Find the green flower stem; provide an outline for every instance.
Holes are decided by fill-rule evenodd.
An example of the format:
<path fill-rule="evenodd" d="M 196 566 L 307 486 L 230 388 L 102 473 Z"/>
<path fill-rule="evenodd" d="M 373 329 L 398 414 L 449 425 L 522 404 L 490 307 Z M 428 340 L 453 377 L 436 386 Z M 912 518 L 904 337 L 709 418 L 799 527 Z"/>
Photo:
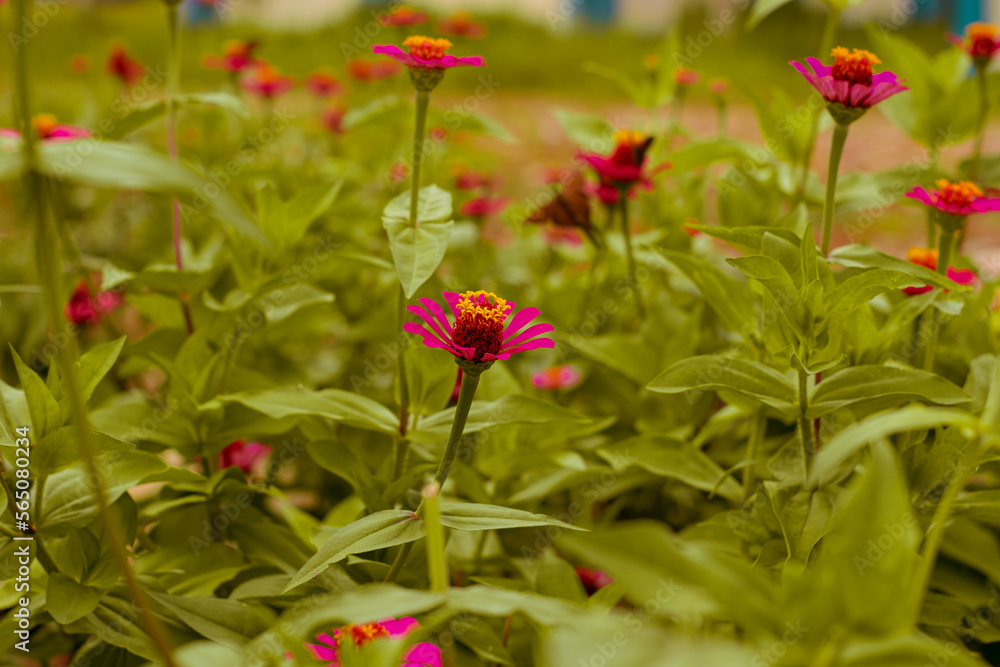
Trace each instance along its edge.
<path fill-rule="evenodd" d="M 426 120 L 430 96 L 430 91 L 418 90 L 416 94 L 415 126 L 413 148 L 411 193 L 409 217 L 410 227 L 415 230 L 417 224 L 422 156 L 426 130 Z M 405 472 L 409 443 L 406 437 L 409 408 L 409 398 L 405 357 L 405 349 L 401 343 L 399 347 L 398 362 L 399 406 L 399 436 L 394 445 L 394 479 L 399 479 Z M 401 283 L 398 290 L 397 324 L 400 340 L 402 340 L 405 317 L 406 295 Z"/>
<path fill-rule="evenodd" d="M 177 4 L 167 3 L 168 43 L 168 67 L 165 96 L 166 108 L 166 137 L 168 154 L 175 163 L 179 160 L 177 141 L 177 126 L 175 105 L 180 86 L 181 27 Z M 182 222 L 180 204 L 176 197 L 171 197 L 172 221 L 172 237 L 176 269 L 183 272 L 182 245 Z M 185 299 L 181 303 L 187 330 L 189 334 L 193 333 L 194 327 L 190 305 Z"/>
<path fill-rule="evenodd" d="M 447 591 L 448 585 L 448 570 L 445 552 L 445 536 L 440 514 L 439 499 L 440 488 L 435 482 L 424 489 L 422 503 L 425 509 L 424 513 L 425 527 L 427 535 L 427 556 L 428 572 L 431 590 L 437 592 Z"/>
<path fill-rule="evenodd" d="M 976 180 L 979 171 L 986 124 L 989 112 L 988 87 L 988 81 L 985 64 L 981 65 L 977 64 L 975 68 L 979 94 L 980 106 L 976 127 L 976 135 L 969 174 L 971 180 Z"/>
<path fill-rule="evenodd" d="M 939 315 L 933 307 L 927 312 L 928 318 L 928 333 L 926 345 L 924 351 L 922 367 L 926 370 L 932 370 L 935 359 L 940 327 Z M 939 275 L 946 276 L 955 244 L 955 230 L 943 226 L 940 233 L 938 249 L 938 259 L 936 271 Z"/>
<path fill-rule="evenodd" d="M 426 128 L 426 121 L 429 104 L 430 92 L 418 90 L 416 94 L 416 105 L 415 127 L 413 149 L 411 194 L 409 222 L 411 227 L 416 227 L 420 184 L 420 175 Z"/>
<path fill-rule="evenodd" d="M 59 348 L 56 359 L 66 390 L 78 434 L 78 441 L 88 478 L 94 481 L 94 496 L 104 528 L 104 537 L 111 543 L 112 551 L 125 577 L 126 582 L 144 619 L 147 631 L 160 652 L 167 667 L 176 667 L 172 652 L 159 623 L 150 610 L 147 597 L 136 577 L 123 545 L 124 539 L 120 527 L 110 512 L 104 478 L 96 463 L 96 447 L 92 439 L 86 403 L 82 397 L 78 366 L 79 355 L 75 335 L 66 345 Z M 44 177 L 36 168 L 35 143 L 30 120 L 30 105 L 25 45 L 13 47 L 14 81 L 14 95 L 22 132 L 26 168 L 24 180 L 36 227 L 36 253 L 40 280 L 44 289 L 44 300 L 50 324 L 54 331 L 62 321 L 58 235 L 49 213 Z M 26 22 L 28 0 L 14 0 L 13 5 L 15 26 Z"/>
<path fill-rule="evenodd" d="M 763 439 L 766 426 L 766 419 L 763 407 L 757 407 L 754 411 L 751 422 L 747 446 L 746 458 L 749 463 L 743 475 L 743 500 L 747 501 L 752 494 L 755 482 L 756 465 L 759 450 Z"/>
<path fill-rule="evenodd" d="M 798 372 L 799 405 L 800 409 L 800 416 L 798 420 L 798 427 L 802 446 L 803 462 L 807 470 L 807 463 L 810 457 L 811 453 L 814 453 L 813 429 L 812 421 L 806 417 L 809 405 L 808 397 L 809 381 L 809 374 L 802 365 L 800 360 Z"/>
<path fill-rule="evenodd" d="M 912 583 L 911 598 L 914 603 L 914 610 L 912 623 L 915 628 L 919 622 L 924 600 L 933 572 L 948 521 L 958 494 L 965 486 L 974 471 L 981 450 L 982 438 L 977 435 L 966 447 L 958 467 L 954 471 L 936 508 L 926 535 L 915 575 Z M 993 394 L 997 385 L 990 388 Z"/>
<path fill-rule="evenodd" d="M 625 247 L 629 273 L 628 282 L 631 287 L 636 298 L 637 308 L 640 318 L 645 320 L 645 310 L 640 289 L 636 281 L 637 270 L 633 252 L 630 226 L 629 221 L 627 197 L 627 188 L 619 188 L 620 219 Z"/>
<path fill-rule="evenodd" d="M 840 162 L 848 132 L 848 126 L 837 123 L 834 128 L 831 144 L 826 190 L 823 212 L 822 249 L 823 255 L 828 255 L 832 236 L 832 226 L 835 203 L 835 196 Z"/>
<path fill-rule="evenodd" d="M 717 103 L 717 132 L 718 136 L 725 136 L 727 132 L 727 104 L 724 100 Z"/>
<path fill-rule="evenodd" d="M 480 374 L 487 369 L 488 365 L 470 372 L 470 367 L 475 367 L 471 363 L 463 366 L 464 371 L 452 426 L 447 444 L 434 479 L 439 488 L 443 488 L 455 460 L 468 416 L 479 381 Z M 399 552 L 384 580 L 390 582 L 394 580 L 401 570 L 413 546 L 413 542 L 408 542 L 401 547 Z M 426 503 L 423 499 L 415 512 L 418 517 L 424 517 Z"/>
<path fill-rule="evenodd" d="M 819 120 L 821 111 L 817 111 L 812 117 L 809 137 L 807 142 L 807 146 L 802 162 L 799 181 L 796 191 L 795 201 L 800 202 L 804 196 L 805 189 L 809 172 L 809 166 L 811 162 L 819 127 Z M 819 56 L 821 60 L 829 57 L 835 39 L 840 17 L 841 10 L 832 6 L 828 5 L 828 13 L 824 25 L 819 47 Z"/>

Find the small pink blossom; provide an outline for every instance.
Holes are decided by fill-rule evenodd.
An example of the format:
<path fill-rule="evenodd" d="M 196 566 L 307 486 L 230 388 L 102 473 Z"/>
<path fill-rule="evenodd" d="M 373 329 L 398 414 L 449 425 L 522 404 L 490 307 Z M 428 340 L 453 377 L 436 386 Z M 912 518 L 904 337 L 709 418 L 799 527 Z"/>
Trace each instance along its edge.
<path fill-rule="evenodd" d="M 582 376 L 572 365 L 562 365 L 543 369 L 536 372 L 531 375 L 532 384 L 537 388 L 549 391 L 570 388 L 576 386 L 581 380 Z"/>

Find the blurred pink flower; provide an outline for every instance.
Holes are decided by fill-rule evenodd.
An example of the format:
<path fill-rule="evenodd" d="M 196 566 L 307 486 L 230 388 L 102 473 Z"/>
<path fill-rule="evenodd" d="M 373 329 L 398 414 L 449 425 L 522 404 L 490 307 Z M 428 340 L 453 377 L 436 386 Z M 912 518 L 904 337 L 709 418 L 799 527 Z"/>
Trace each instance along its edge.
<path fill-rule="evenodd" d="M 990 61 L 1000 49 L 1000 39 L 998 39 L 998 26 L 990 23 L 974 22 L 966 27 L 964 38 L 956 35 L 950 35 L 949 40 L 964 50 L 974 60 L 981 62 Z"/>
<path fill-rule="evenodd" d="M 416 11 L 411 5 L 400 5 L 388 13 L 380 16 L 378 20 L 384 26 L 407 26 L 418 25 L 427 22 L 429 16 L 425 13 Z"/>
<path fill-rule="evenodd" d="M 209 55 L 203 60 L 206 68 L 223 70 L 234 73 L 238 73 L 255 66 L 258 62 L 252 55 L 257 46 L 257 41 L 230 40 L 225 43 L 223 55 Z"/>
<path fill-rule="evenodd" d="M 699 81 L 699 76 L 697 72 L 683 67 L 678 67 L 674 73 L 674 80 L 677 85 L 682 86 L 691 86 L 696 85 Z"/>
<path fill-rule="evenodd" d="M 495 180 L 493 175 L 487 172 L 468 169 L 460 169 L 455 176 L 455 184 L 458 189 L 469 191 L 481 188 L 488 188 L 492 186 Z"/>
<path fill-rule="evenodd" d="M 119 292 L 113 291 L 102 291 L 92 296 L 86 280 L 80 280 L 65 307 L 64 312 L 67 319 L 75 325 L 81 326 L 98 322 L 102 316 L 111 312 L 121 305 L 123 298 Z"/>
<path fill-rule="evenodd" d="M 92 136 L 90 130 L 77 126 L 57 123 L 55 116 L 48 114 L 38 114 L 32 118 L 32 126 L 38 138 L 44 143 L 52 143 L 76 140 Z M 15 129 L 5 128 L 0 128 L 0 137 L 21 140 L 21 133 Z"/>
<path fill-rule="evenodd" d="M 537 388 L 545 390 L 554 390 L 570 388 L 577 385 L 581 380 L 581 374 L 572 365 L 562 365 L 560 366 L 546 368 L 536 372 L 531 375 L 532 384 Z"/>
<path fill-rule="evenodd" d="M 907 259 L 911 262 L 929 269 L 933 271 L 937 269 L 938 257 L 938 250 L 915 247 L 907 251 Z M 958 269 L 949 265 L 947 272 L 947 276 L 950 280 L 958 285 L 966 286 L 974 284 L 978 279 L 977 274 L 970 269 Z M 902 292 L 908 295 L 917 295 L 932 291 L 934 287 L 930 285 L 903 287 Z"/>
<path fill-rule="evenodd" d="M 111 51 L 106 66 L 108 73 L 118 78 L 126 85 L 135 85 L 143 75 L 145 71 L 143 66 L 127 54 L 124 47 L 120 46 L 114 46 Z"/>
<path fill-rule="evenodd" d="M 983 192 L 976 184 L 969 181 L 957 182 L 950 182 L 944 179 L 939 179 L 936 183 L 938 190 L 931 192 L 920 186 L 915 187 L 905 195 L 941 212 L 949 215 L 961 217 L 976 213 L 980 213 L 1000 210 L 1000 198 L 990 197 L 985 196 Z"/>
<path fill-rule="evenodd" d="M 346 113 L 343 107 L 339 105 L 334 105 L 325 109 L 322 114 L 321 119 L 322 123 L 326 129 L 335 134 L 339 135 L 344 133 L 343 122 L 345 114 Z"/>
<path fill-rule="evenodd" d="M 241 86 L 247 93 L 266 99 L 272 99 L 290 90 L 295 86 L 292 78 L 281 74 L 272 64 L 261 62 L 241 78 Z"/>
<path fill-rule="evenodd" d="M 461 205 L 460 210 L 461 215 L 476 218 L 483 218 L 492 217 L 500 213 L 505 210 L 508 204 L 508 198 L 504 197 L 487 197 L 478 197 L 468 200 Z"/>
<path fill-rule="evenodd" d="M 400 63 L 393 61 L 376 61 L 356 59 L 348 62 L 348 72 L 353 79 L 363 82 L 370 82 L 386 78 L 397 75 L 402 69 Z"/>
<path fill-rule="evenodd" d="M 453 46 L 449 40 L 441 38 L 431 38 L 423 36 L 413 36 L 405 38 L 403 44 L 408 50 L 404 51 L 395 45 L 377 45 L 373 47 L 373 53 L 385 55 L 411 68 L 444 69 L 462 66 L 485 66 L 485 59 L 480 56 L 457 57 L 446 53 Z"/>
<path fill-rule="evenodd" d="M 599 570 L 583 567 L 577 567 L 575 570 L 588 595 L 592 595 L 598 590 L 610 584 L 614 581 L 606 572 Z"/>
<path fill-rule="evenodd" d="M 486 33 L 486 28 L 483 23 L 472 20 L 470 12 L 464 11 L 459 11 L 448 18 L 440 21 L 437 26 L 438 32 L 445 35 L 478 39 L 483 38 Z"/>
<path fill-rule="evenodd" d="M 312 94 L 317 97 L 331 97 L 339 95 L 343 92 L 343 86 L 339 80 L 327 71 L 320 70 L 309 74 L 306 79 L 305 84 L 306 89 Z"/>
<path fill-rule="evenodd" d="M 241 439 L 228 444 L 220 453 L 218 462 L 220 470 L 232 466 L 236 466 L 246 474 L 249 475 L 263 465 L 272 452 L 272 447 L 258 442 L 251 442 Z"/>

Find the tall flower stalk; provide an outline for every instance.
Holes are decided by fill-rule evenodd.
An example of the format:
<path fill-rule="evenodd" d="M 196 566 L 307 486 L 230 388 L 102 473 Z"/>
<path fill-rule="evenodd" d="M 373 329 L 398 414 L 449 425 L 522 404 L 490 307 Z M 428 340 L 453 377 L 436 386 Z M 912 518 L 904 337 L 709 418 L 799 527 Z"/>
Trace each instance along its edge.
<path fill-rule="evenodd" d="M 973 62 L 976 74 L 980 105 L 976 125 L 976 135 L 969 170 L 970 180 L 976 180 L 979 170 L 986 123 L 989 112 L 988 85 L 987 70 L 994 57 L 1000 50 L 1000 27 L 994 24 L 977 22 L 968 26 L 964 37 L 951 36 L 951 41 L 964 50 Z"/>
<path fill-rule="evenodd" d="M 166 138 L 168 154 L 175 163 L 179 160 L 177 141 L 176 99 L 180 91 L 181 26 L 177 0 L 164 0 L 167 8 L 168 48 L 168 68 L 165 94 L 166 110 Z M 171 197 L 172 221 L 172 236 L 176 270 L 183 271 L 182 245 L 182 220 L 180 204 L 176 197 Z M 194 327 L 190 305 L 186 300 L 182 300 L 182 307 L 188 334 L 193 333 Z"/>
<path fill-rule="evenodd" d="M 948 276 L 951 258 L 955 251 L 956 236 L 964 233 L 967 217 L 971 214 L 1000 210 L 1000 198 L 987 197 L 977 185 L 969 181 L 951 183 L 943 178 L 936 182 L 937 189 L 929 191 L 919 185 L 905 195 L 930 207 L 929 214 L 939 228 L 938 254 L 936 272 L 943 276 Z M 925 340 L 918 339 L 918 343 L 927 342 L 922 351 L 923 367 L 927 370 L 933 369 L 940 324 L 938 315 L 932 312 L 928 324 L 928 334 Z"/>
<path fill-rule="evenodd" d="M 790 62 L 823 97 L 827 104 L 827 111 L 836 123 L 832 139 L 826 192 L 823 214 L 822 247 L 824 255 L 829 254 L 838 173 L 849 125 L 865 114 L 870 107 L 894 95 L 907 90 L 892 72 L 874 73 L 874 66 L 882 62 L 873 53 L 858 49 L 849 50 L 843 47 L 837 47 L 831 50 L 834 61 L 830 67 L 813 58 L 805 59 L 808 67 L 797 62 Z"/>
<path fill-rule="evenodd" d="M 432 299 L 419 299 L 421 305 L 411 305 L 406 309 L 421 320 L 422 324 L 410 322 L 403 325 L 406 332 L 422 337 L 425 346 L 436 349 L 443 349 L 453 355 L 463 374 L 451 430 L 433 481 L 439 489 L 444 487 L 455 461 L 481 375 L 498 360 L 505 360 L 515 353 L 541 348 L 554 348 L 554 340 L 542 336 L 554 330 L 550 324 L 528 325 L 540 314 L 536 308 L 526 308 L 514 313 L 515 304 L 486 291 L 469 291 L 461 294 L 447 292 L 442 293 L 454 316 L 454 325 L 450 322 L 442 307 Z M 410 542 L 402 546 L 384 581 L 393 581 L 402 568 L 414 544 Z M 418 516 L 423 516 L 425 501 L 415 510 Z"/>
<path fill-rule="evenodd" d="M 161 626 L 151 611 L 148 598 L 137 578 L 124 548 L 124 537 L 117 521 L 110 510 L 104 478 L 97 465 L 97 447 L 92 438 L 86 402 L 81 393 L 82 386 L 79 374 L 79 352 L 76 336 L 70 336 L 66 345 L 57 347 L 56 360 L 72 410 L 80 450 L 88 477 L 93 483 L 93 492 L 106 539 L 138 607 L 146 629 L 167 667 L 177 667 L 172 651 Z M 26 44 L 13 45 L 15 115 L 20 123 L 24 160 L 24 181 L 36 229 L 36 256 L 48 319 L 53 331 L 62 323 L 60 248 L 50 204 L 50 188 L 45 177 L 37 168 L 36 142 L 31 121 L 31 107 L 26 58 Z M 28 0 L 13 0 L 14 25 L 26 25 Z M 37 544 L 40 554 L 44 547 L 39 539 Z"/>
<path fill-rule="evenodd" d="M 405 51 L 394 45 L 377 45 L 373 47 L 373 53 L 385 55 L 407 66 L 413 86 L 416 90 L 414 139 L 413 144 L 411 193 L 409 216 L 409 224 L 415 235 L 418 219 L 420 176 L 426 131 L 426 119 L 429 106 L 430 94 L 443 78 L 447 69 L 462 66 L 485 66 L 485 61 L 481 56 L 458 57 L 446 53 L 452 46 L 451 41 L 420 36 L 412 36 L 404 40 Z M 399 432 L 394 449 L 394 477 L 398 479 L 406 471 L 409 445 L 406 435 L 409 418 L 409 398 L 404 346 L 400 344 L 398 353 L 399 415 Z M 397 325 L 401 338 L 405 323 L 406 294 L 400 283 L 397 296 Z"/>

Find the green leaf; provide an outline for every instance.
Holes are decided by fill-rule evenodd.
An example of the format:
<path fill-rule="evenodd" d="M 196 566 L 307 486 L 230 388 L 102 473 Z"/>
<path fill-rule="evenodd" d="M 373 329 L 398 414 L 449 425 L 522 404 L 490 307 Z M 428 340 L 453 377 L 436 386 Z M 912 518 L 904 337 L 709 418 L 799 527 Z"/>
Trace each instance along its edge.
<path fill-rule="evenodd" d="M 600 63 L 592 61 L 587 61 L 582 64 L 583 71 L 602 77 L 615 83 L 630 99 L 635 104 L 642 105 L 644 100 L 643 91 L 629 75 L 616 68 Z M 572 135 L 562 115 L 570 115 L 569 111 L 557 110 L 556 114 L 572 139 L 585 146 L 587 142 L 580 142 Z"/>
<path fill-rule="evenodd" d="M 582 528 L 565 523 L 549 516 L 495 505 L 441 501 L 441 523 L 445 526 L 457 530 L 476 531 L 539 526 L 554 526 L 569 530 L 583 530 Z"/>
<path fill-rule="evenodd" d="M 11 353 L 24 392 L 31 421 L 33 439 L 40 439 L 63 424 L 63 417 L 58 403 L 46 383 L 30 368 L 23 362 L 15 350 L 11 346 Z"/>
<path fill-rule="evenodd" d="M 805 332 L 804 328 L 810 317 L 807 307 L 788 270 L 773 258 L 762 255 L 753 255 L 744 257 L 727 259 L 726 261 L 737 268 L 748 277 L 759 281 L 773 298 L 775 305 L 786 321 L 799 336 L 803 336 Z"/>
<path fill-rule="evenodd" d="M 510 394 L 493 401 L 474 401 L 463 433 L 468 434 L 505 425 L 516 424 L 533 424 L 548 425 L 556 429 L 560 424 L 566 426 L 593 423 L 593 420 L 555 404 L 520 394 Z M 455 408 L 453 407 L 430 416 L 420 421 L 418 430 L 409 432 L 409 438 L 415 442 L 430 444 L 440 442 L 448 437 L 454 417 Z"/>
<path fill-rule="evenodd" d="M 945 277 L 927 268 L 893 256 L 882 253 L 868 246 L 858 245 L 849 245 L 836 248 L 831 252 L 829 258 L 832 263 L 851 268 L 875 268 L 891 270 L 911 275 L 923 283 L 939 287 L 954 287 L 954 283 Z"/>
<path fill-rule="evenodd" d="M 258 393 L 239 393 L 220 396 L 202 406 L 207 411 L 223 405 L 237 403 L 275 419 L 293 416 L 316 416 L 344 423 L 357 428 L 379 431 L 392 435 L 398 434 L 398 418 L 392 411 L 376 401 L 348 391 L 333 389 L 315 391 L 288 389 L 277 389 Z"/>
<path fill-rule="evenodd" d="M 261 232 L 244 210 L 226 191 L 220 190 L 216 184 L 164 156 L 144 147 L 132 144 L 79 140 L 81 141 L 48 143 L 39 146 L 38 166 L 41 171 L 61 182 L 67 181 L 91 187 L 152 192 L 172 193 L 189 200 L 196 209 L 207 208 L 216 218 L 231 225 L 243 235 L 252 239 L 263 241 Z"/>
<path fill-rule="evenodd" d="M 316 187 L 304 190 L 288 201 L 283 201 L 279 198 L 275 189 L 269 184 L 259 188 L 257 195 L 257 203 L 260 226 L 269 240 L 280 248 L 289 248 L 301 240 L 312 223 L 332 206 L 342 187 L 344 181 L 337 181 L 333 185 Z"/>
<path fill-rule="evenodd" d="M 62 624 L 73 623 L 94 611 L 105 592 L 90 586 L 78 583 L 61 572 L 53 572 L 49 576 L 46 592 L 47 607 L 54 620 Z"/>
<path fill-rule="evenodd" d="M 34 443 L 34 447 L 31 453 L 30 467 L 37 477 L 44 476 L 75 464 L 82 465 L 82 455 L 79 443 L 79 429 L 75 426 L 65 426 L 56 429 Z M 90 442 L 100 454 L 112 452 L 130 452 L 135 449 L 135 445 L 95 430 L 91 430 Z"/>
<path fill-rule="evenodd" d="M 694 488 L 710 492 L 716 490 L 719 495 L 731 500 L 738 500 L 741 496 L 741 489 L 733 479 L 725 477 L 725 471 L 703 452 L 692 445 L 665 435 L 653 434 L 644 434 L 601 447 L 597 450 L 598 454 L 617 470 L 626 465 L 635 466 L 659 476 L 678 480 Z"/>
<path fill-rule="evenodd" d="M 4 150 L 2 140 L 0 140 L 0 182 L 7 181 L 20 176 L 24 162 L 23 159 L 23 153 L 19 150 Z"/>
<path fill-rule="evenodd" d="M 829 442 L 825 443 L 815 458 L 809 472 L 808 485 L 813 488 L 824 486 L 837 475 L 842 464 L 867 445 L 893 434 L 908 431 L 915 431 L 949 425 L 959 426 L 963 428 L 975 429 L 979 423 L 974 417 L 961 411 L 943 408 L 929 408 L 921 406 L 913 406 L 871 416 L 862 421 L 851 424 L 836 434 Z"/>
<path fill-rule="evenodd" d="M 104 376 L 111 370 L 117 360 L 126 341 L 126 336 L 122 336 L 118 339 L 97 345 L 82 355 L 78 367 L 79 376 L 83 379 L 82 394 L 83 400 L 88 401 Z"/>
<path fill-rule="evenodd" d="M 920 370 L 890 366 L 866 365 L 847 368 L 825 377 L 811 392 L 807 414 L 808 418 L 817 418 L 834 410 L 855 405 L 891 399 L 895 404 L 917 400 L 944 405 L 952 405 L 971 402 L 972 398 L 960 388 L 937 374 Z"/>
<path fill-rule="evenodd" d="M 610 124 L 601 116 L 576 113 L 562 109 L 556 109 L 553 113 L 570 139 L 575 143 L 588 150 L 598 152 L 611 147 L 611 139 L 614 131 Z"/>
<path fill-rule="evenodd" d="M 764 149 L 744 141 L 728 137 L 713 137 L 711 138 L 692 141 L 671 152 L 669 156 L 672 173 L 705 168 L 720 161 L 752 159 L 759 154 L 768 155 Z M 765 159 L 761 166 L 771 160 Z"/>
<path fill-rule="evenodd" d="M 377 121 L 381 118 L 392 115 L 403 102 L 399 96 L 392 94 L 374 100 L 362 106 L 350 109 L 345 113 L 342 124 L 345 130 L 353 129 Z"/>
<path fill-rule="evenodd" d="M 796 412 L 797 390 L 788 377 L 762 363 L 724 355 L 704 355 L 680 361 L 661 373 L 646 387 L 651 391 L 663 393 L 681 393 L 693 390 L 704 391 L 732 391 L 758 403 L 762 403 L 787 413 Z"/>
<path fill-rule="evenodd" d="M 329 440 L 317 440 L 308 442 L 307 450 L 315 462 L 323 468 L 347 481 L 351 485 L 370 511 L 376 511 L 388 509 L 374 477 L 366 464 L 357 457 L 354 452 L 340 442 Z"/>
<path fill-rule="evenodd" d="M 166 113 L 166 105 L 164 101 L 158 100 L 135 107 L 123 118 L 117 122 L 111 130 L 103 135 L 105 139 L 118 141 L 132 133 L 149 125 L 157 120 Z"/>
<path fill-rule="evenodd" d="M 177 95 L 175 99 L 178 104 L 185 105 L 208 105 L 217 107 L 233 113 L 242 118 L 249 118 L 249 113 L 241 98 L 231 93 L 220 91 L 211 91 L 213 92 L 190 93 Z"/>
<path fill-rule="evenodd" d="M 454 224 L 449 218 L 452 212 L 451 194 L 435 186 L 428 186 L 420 189 L 418 202 L 416 227 L 409 224 L 410 192 L 403 193 L 392 200 L 383 210 L 383 225 L 389 237 L 390 248 L 399 277 L 407 298 L 411 298 L 422 285 L 434 274 L 441 262 L 448 247 Z"/>
<path fill-rule="evenodd" d="M 147 593 L 158 603 L 170 611 L 193 630 L 213 641 L 232 648 L 239 648 L 252 638 L 265 631 L 274 614 L 266 611 L 264 607 L 235 600 L 215 598 L 187 597 L 151 592 Z"/>
<path fill-rule="evenodd" d="M 753 299 L 747 287 L 728 276 L 720 270 L 703 259 L 679 252 L 664 252 L 663 256 L 683 273 L 697 288 L 708 304 L 732 331 L 740 333 L 746 340 L 753 337 L 752 325 L 754 318 Z"/>
<path fill-rule="evenodd" d="M 760 254 L 764 235 L 769 234 L 777 236 L 789 243 L 798 244 L 800 240 L 793 230 L 775 227 L 757 226 L 723 227 L 712 225 L 688 224 L 687 227 L 701 232 L 707 235 L 733 244 L 754 254 Z M 692 259 L 697 259 L 689 255 L 680 255 Z"/>
<path fill-rule="evenodd" d="M 792 0 L 758 0 L 752 6 L 748 17 L 745 24 L 746 30 L 751 30 L 772 13 Z"/>
<path fill-rule="evenodd" d="M 315 575 L 350 555 L 372 551 L 415 541 L 424 535 L 422 522 L 416 519 L 413 511 L 401 510 L 387 510 L 374 513 L 337 530 L 334 534 L 288 583 L 283 592 L 287 592 L 308 581 Z"/>
<path fill-rule="evenodd" d="M 825 299 L 826 313 L 823 324 L 818 329 L 822 328 L 826 323 L 839 321 L 880 294 L 889 291 L 922 284 L 907 273 L 893 270 L 875 269 L 850 277 L 837 286 Z"/>
<path fill-rule="evenodd" d="M 954 641 L 942 642 L 925 635 L 915 635 L 893 636 L 865 641 L 860 639 L 849 642 L 839 652 L 839 664 L 845 667 L 912 667 L 940 662 L 951 667 L 982 667 L 984 663 L 956 645 Z"/>

